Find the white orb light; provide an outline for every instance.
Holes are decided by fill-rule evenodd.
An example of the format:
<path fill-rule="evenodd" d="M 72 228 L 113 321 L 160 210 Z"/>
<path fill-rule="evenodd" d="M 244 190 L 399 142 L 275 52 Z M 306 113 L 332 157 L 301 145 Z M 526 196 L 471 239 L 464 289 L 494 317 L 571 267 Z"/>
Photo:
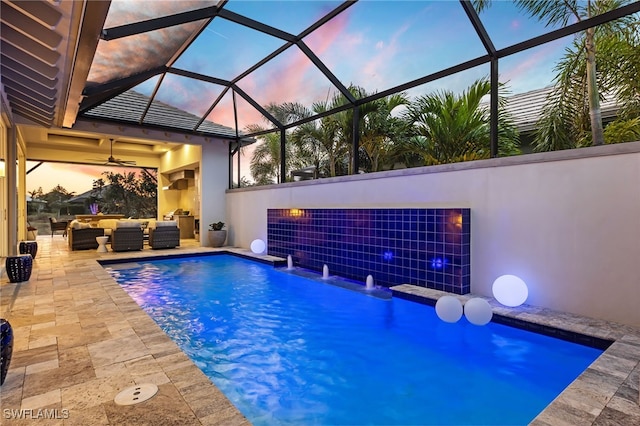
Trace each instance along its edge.
<path fill-rule="evenodd" d="M 491 321 L 493 314 L 491 307 L 487 301 L 483 299 L 479 298 L 472 298 L 467 301 L 464 305 L 464 313 L 469 322 L 475 325 L 485 325 Z"/>
<path fill-rule="evenodd" d="M 437 301 L 435 307 L 436 313 L 440 319 L 446 322 L 453 323 L 457 322 L 462 316 L 463 312 L 462 304 L 456 297 L 450 296 L 441 296 Z"/>
<path fill-rule="evenodd" d="M 511 307 L 515 307 L 524 303 L 528 296 L 528 288 L 525 282 L 520 278 L 514 275 L 502 275 L 495 280 L 492 287 L 493 294 L 496 300 L 503 305 Z"/>
<path fill-rule="evenodd" d="M 251 251 L 256 254 L 260 254 L 264 252 L 266 247 L 265 243 L 262 239 L 257 239 L 251 242 Z"/>

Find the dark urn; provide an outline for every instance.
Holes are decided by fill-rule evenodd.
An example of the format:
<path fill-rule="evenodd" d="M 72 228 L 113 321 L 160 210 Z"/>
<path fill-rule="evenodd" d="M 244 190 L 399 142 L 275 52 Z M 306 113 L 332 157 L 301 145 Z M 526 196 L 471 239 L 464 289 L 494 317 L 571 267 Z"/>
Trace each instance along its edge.
<path fill-rule="evenodd" d="M 4 383 L 12 356 L 13 344 L 13 331 L 9 322 L 5 318 L 0 318 L 0 386 Z"/>

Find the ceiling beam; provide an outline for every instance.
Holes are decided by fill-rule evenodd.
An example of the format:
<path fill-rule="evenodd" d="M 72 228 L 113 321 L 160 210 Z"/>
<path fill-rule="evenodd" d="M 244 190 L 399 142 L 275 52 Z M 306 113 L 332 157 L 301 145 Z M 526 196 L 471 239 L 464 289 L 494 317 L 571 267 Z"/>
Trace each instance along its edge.
<path fill-rule="evenodd" d="M 108 41 L 161 29 L 169 27 L 215 17 L 218 13 L 218 5 L 198 9 L 161 17 L 119 26 L 109 28 L 102 30 L 101 39 Z"/>
<path fill-rule="evenodd" d="M 98 38 L 105 21 L 111 2 L 107 1 L 85 1 L 81 13 L 76 14 L 78 20 L 72 27 L 73 31 L 72 38 L 76 42 L 69 45 L 66 56 L 67 61 L 64 65 L 64 70 L 63 74 L 65 81 L 62 87 L 66 89 L 61 94 L 61 101 L 63 112 L 60 117 L 58 127 L 72 127 L 77 117 L 83 98 L 83 93 L 98 44 Z"/>

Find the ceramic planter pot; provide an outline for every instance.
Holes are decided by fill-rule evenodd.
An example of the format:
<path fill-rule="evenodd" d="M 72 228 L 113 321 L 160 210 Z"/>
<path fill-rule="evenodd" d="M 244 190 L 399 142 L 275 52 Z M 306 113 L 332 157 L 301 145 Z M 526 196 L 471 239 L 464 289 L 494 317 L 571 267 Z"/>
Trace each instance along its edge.
<path fill-rule="evenodd" d="M 31 255 L 35 260 L 38 249 L 38 245 L 36 241 L 21 241 L 19 244 L 19 253 L 22 254 L 31 254 Z"/>
<path fill-rule="evenodd" d="M 11 359 L 13 347 L 13 331 L 10 323 L 5 318 L 0 318 L 0 386 L 4 383 Z"/>
<path fill-rule="evenodd" d="M 32 272 L 33 258 L 31 254 L 19 254 L 21 255 L 7 257 L 5 262 L 6 270 L 10 282 L 13 283 L 28 281 Z"/>
<path fill-rule="evenodd" d="M 210 230 L 208 231 L 209 235 L 209 243 L 211 247 L 220 247 L 224 246 L 227 236 L 227 230 Z"/>

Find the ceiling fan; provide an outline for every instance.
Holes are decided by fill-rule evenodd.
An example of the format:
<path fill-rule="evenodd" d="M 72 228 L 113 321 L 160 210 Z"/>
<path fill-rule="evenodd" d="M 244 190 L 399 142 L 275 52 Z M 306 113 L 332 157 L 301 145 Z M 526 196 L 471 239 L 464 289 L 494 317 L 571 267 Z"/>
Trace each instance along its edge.
<path fill-rule="evenodd" d="M 135 165 L 136 163 L 135 161 L 131 161 L 119 159 L 114 157 L 113 154 L 113 147 L 114 139 L 110 139 L 110 154 L 107 160 L 104 164 L 105 165 L 113 164 L 120 165 Z M 103 161 L 101 160 L 94 160 L 97 161 Z"/>

